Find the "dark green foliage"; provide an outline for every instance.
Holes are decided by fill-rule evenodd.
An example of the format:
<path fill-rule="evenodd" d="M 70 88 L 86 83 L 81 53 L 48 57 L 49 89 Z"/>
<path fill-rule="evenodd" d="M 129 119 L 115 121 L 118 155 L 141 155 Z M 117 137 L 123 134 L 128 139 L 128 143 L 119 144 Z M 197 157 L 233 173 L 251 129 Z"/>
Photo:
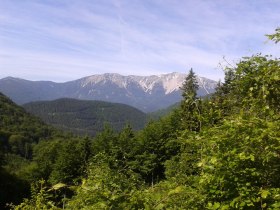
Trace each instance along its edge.
<path fill-rule="evenodd" d="M 14 134 L 20 135 L 27 139 L 27 141 L 32 142 L 37 142 L 41 138 L 46 138 L 50 136 L 53 131 L 47 126 L 43 123 L 37 118 L 32 116 L 24 111 L 24 109 L 18 106 L 2 94 L 0 92 L 0 130 L 4 136 L 11 136 L 9 135 Z M 8 139 L 4 139 L 4 141 L 6 140 Z"/>
<path fill-rule="evenodd" d="M 181 88 L 182 92 L 183 100 L 184 101 L 191 99 L 193 100 L 197 98 L 197 91 L 199 87 L 196 76 L 193 70 L 191 69 L 188 74 Z"/>
<path fill-rule="evenodd" d="M 138 130 L 143 128 L 146 122 L 146 114 L 139 110 L 130 106 L 122 104 L 113 103 L 98 101 L 85 101 L 73 99 L 60 99 L 53 101 L 33 102 L 24 105 L 24 108 L 29 112 L 41 118 L 45 122 L 54 126 L 58 128 L 73 132 L 78 134 L 87 135 L 95 135 L 103 129 L 105 123 L 109 124 L 115 131 L 120 131 L 128 122 L 132 127 L 133 129 Z"/>
<path fill-rule="evenodd" d="M 43 141 L 38 144 L 34 147 L 34 157 L 33 159 L 35 166 L 33 173 L 37 180 L 42 179 L 48 180 L 51 184 L 55 184 L 61 182 L 72 185 L 75 184 L 81 180 L 81 176 L 85 174 L 86 166 L 90 157 L 91 153 L 91 144 L 90 140 L 86 138 L 81 139 L 73 138 L 68 139 L 56 139 L 48 141 Z"/>
<path fill-rule="evenodd" d="M 7 202 L 12 202 L 17 203 L 21 201 L 23 197 L 29 195 L 29 189 L 31 178 L 30 172 L 32 165 L 29 160 L 32 158 L 32 147 L 41 139 L 46 139 L 55 134 L 55 130 L 47 126 L 38 119 L 25 112 L 24 109 L 15 104 L 0 92 L 0 174 L 0 208 L 3 208 Z"/>
<path fill-rule="evenodd" d="M 34 176 L 36 176 L 36 179 L 43 179 L 47 180 L 52 172 L 52 169 L 55 162 L 60 149 L 61 149 L 62 140 L 56 139 L 57 140 L 47 141 L 42 141 L 34 147 L 34 155 L 33 160 L 36 165 L 36 173 L 34 173 Z"/>
<path fill-rule="evenodd" d="M 0 206 L 3 210 L 7 203 L 11 203 L 11 202 L 15 203 L 19 203 L 21 202 L 23 197 L 27 197 L 29 194 L 30 189 L 29 188 L 29 183 L 24 180 L 21 179 L 17 176 L 13 174 L 8 173 L 6 170 L 0 169 Z"/>
<path fill-rule="evenodd" d="M 191 69 L 186 77 L 182 87 L 181 87 L 183 99 L 181 102 L 181 107 L 180 105 L 181 111 L 181 117 L 182 125 L 183 127 L 187 127 L 192 131 L 199 131 L 201 128 L 201 118 L 200 120 L 201 114 L 201 99 L 197 99 L 197 91 L 199 87 L 198 84 L 196 76 L 192 69 Z"/>
<path fill-rule="evenodd" d="M 164 172 L 164 165 L 165 161 L 176 155 L 179 149 L 179 145 L 177 141 L 177 133 L 176 131 L 179 127 L 180 120 L 179 119 L 179 113 L 175 112 L 172 114 L 155 122 L 150 123 L 138 134 L 137 138 L 140 143 L 139 151 L 137 151 L 136 160 L 137 164 L 136 168 L 139 172 L 145 179 L 148 183 L 153 183 L 157 182 L 165 177 Z"/>
<path fill-rule="evenodd" d="M 81 177 L 81 176 L 85 174 L 86 166 L 88 160 L 89 154 L 87 154 L 87 149 L 91 146 L 87 144 L 86 140 L 78 140 L 71 139 L 61 144 L 58 150 L 58 155 L 57 153 L 55 161 L 52 165 L 52 171 L 49 178 L 51 183 L 54 184 L 61 182 L 67 184 L 75 184 L 79 182 Z"/>

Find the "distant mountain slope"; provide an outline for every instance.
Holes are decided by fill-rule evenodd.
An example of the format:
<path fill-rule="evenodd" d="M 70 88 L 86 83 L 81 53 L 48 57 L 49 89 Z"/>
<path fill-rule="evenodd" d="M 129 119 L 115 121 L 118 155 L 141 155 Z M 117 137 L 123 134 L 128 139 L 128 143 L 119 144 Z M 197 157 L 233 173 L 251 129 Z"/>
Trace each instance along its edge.
<path fill-rule="evenodd" d="M 45 81 L 31 81 L 9 77 L 0 80 L 0 91 L 7 95 L 18 104 L 24 104 L 32 101 L 47 100 L 52 100 L 60 98 L 71 98 L 87 100 L 97 100 L 127 104 L 135 107 L 145 112 L 150 112 L 167 107 L 181 100 L 181 92 L 180 88 L 187 74 L 173 73 L 168 74 L 148 76 L 124 76 L 117 74 L 109 74 L 95 75 L 64 83 L 57 83 Z M 198 77 L 199 86 L 198 95 L 201 96 L 214 92 L 217 82 L 202 77 Z"/>
<path fill-rule="evenodd" d="M 33 101 L 46 100 L 51 100 L 55 98 L 59 98 L 60 94 L 61 93 L 57 90 L 60 88 L 58 83 L 51 82 L 47 81 L 31 81 L 17 78 L 9 77 L 5 77 L 7 78 L 0 79 L 0 91 L 10 98 L 15 102 L 18 104 L 22 104 Z"/>
<path fill-rule="evenodd" d="M 156 120 L 169 114 L 173 111 L 179 108 L 180 106 L 180 102 L 176 102 L 178 103 L 173 104 L 170 106 L 166 108 L 157 110 L 158 111 L 152 112 L 147 114 L 149 120 L 150 119 L 154 119 Z"/>
<path fill-rule="evenodd" d="M 132 127 L 132 128 L 137 130 L 143 128 L 146 122 L 146 114 L 139 110 L 133 107 L 124 104 L 112 103 L 100 101 L 88 101 L 73 99 L 65 98 L 52 101 L 31 102 L 22 106 L 29 112 L 39 117 L 44 121 L 49 124 L 54 125 L 55 127 L 74 132 L 74 133 L 83 134 L 95 135 L 99 131 L 101 131 L 104 127 L 104 123 L 108 123 L 113 128 L 116 130 L 121 130 L 125 125 L 129 123 Z"/>

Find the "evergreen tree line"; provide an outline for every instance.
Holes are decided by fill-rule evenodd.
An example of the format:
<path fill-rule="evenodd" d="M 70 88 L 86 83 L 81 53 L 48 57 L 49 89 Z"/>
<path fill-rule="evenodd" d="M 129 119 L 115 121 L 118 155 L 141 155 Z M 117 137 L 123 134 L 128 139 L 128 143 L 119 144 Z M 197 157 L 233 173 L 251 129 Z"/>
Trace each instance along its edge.
<path fill-rule="evenodd" d="M 198 86 L 195 74 L 191 68 L 182 87 L 182 93 L 183 99 L 178 109 L 174 110 L 171 114 L 156 121 L 150 122 L 142 131 L 134 132 L 128 124 L 121 132 L 115 132 L 108 126 L 95 137 L 77 137 L 65 134 L 59 135 L 54 131 L 50 134 L 40 138 L 32 144 L 30 154 L 27 155 L 11 147 L 14 141 L 10 134 L 7 145 L 10 147 L 2 152 L 1 173 L 9 174 L 30 186 L 30 194 L 24 192 L 7 208 L 16 209 L 200 209 L 280 209 L 280 103 L 280 63 L 279 59 L 264 55 L 259 54 L 243 58 L 234 66 L 226 67 L 225 72 L 225 81 L 219 84 L 215 94 L 203 99 L 197 97 Z M 279 28 L 275 33 L 267 37 L 276 42 L 280 41 Z M 7 199 L 0 202 L 6 202 L 11 200 Z"/>

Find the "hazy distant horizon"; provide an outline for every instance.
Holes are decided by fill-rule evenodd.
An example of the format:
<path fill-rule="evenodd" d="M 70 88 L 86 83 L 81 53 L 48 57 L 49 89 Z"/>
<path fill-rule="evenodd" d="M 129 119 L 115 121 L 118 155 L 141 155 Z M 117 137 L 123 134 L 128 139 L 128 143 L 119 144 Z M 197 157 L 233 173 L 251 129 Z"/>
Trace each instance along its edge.
<path fill-rule="evenodd" d="M 57 83 L 61 83 L 68 82 L 84 78 L 93 76 L 97 75 L 112 74 L 117 74 L 123 76 L 139 76 L 146 77 L 155 76 L 159 76 L 171 74 L 176 73 L 180 74 L 184 74 L 187 75 L 187 71 L 186 73 L 175 72 L 172 72 L 168 73 L 159 74 L 145 75 L 137 75 L 135 74 L 131 75 L 127 75 L 116 73 L 109 73 L 95 74 L 84 76 L 70 80 L 62 81 L 56 81 L 40 79 L 38 80 L 34 80 L 21 77 L 17 77 L 9 76 L 1 78 L 0 79 L 0 80 L 3 79 L 12 77 L 13 78 L 26 80 L 31 81 L 48 81 Z M 209 79 L 209 78 L 199 75 L 196 76 L 203 77 Z M 218 83 L 218 80 L 214 80 L 212 81 L 217 81 Z"/>

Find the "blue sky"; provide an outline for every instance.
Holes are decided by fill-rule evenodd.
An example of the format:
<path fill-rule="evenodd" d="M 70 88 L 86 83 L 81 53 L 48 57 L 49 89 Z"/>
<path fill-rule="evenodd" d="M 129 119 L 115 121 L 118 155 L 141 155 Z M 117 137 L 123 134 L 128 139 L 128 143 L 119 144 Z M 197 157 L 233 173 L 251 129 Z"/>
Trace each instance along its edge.
<path fill-rule="evenodd" d="M 173 72 L 180 72 L 185 73 L 192 67 L 198 75 L 217 80 L 223 77 L 223 71 L 219 64 L 226 65 L 223 56 L 230 63 L 236 62 L 243 56 L 247 56 L 261 52 L 279 57 L 279 47 L 268 41 L 264 34 L 273 33 L 276 28 L 280 26 L 280 0 L 274 0 L 0 0 L 0 78 L 11 76 L 34 80 L 68 81 L 95 74 L 112 73 L 119 73 L 125 75 L 142 75 L 163 74 Z"/>

